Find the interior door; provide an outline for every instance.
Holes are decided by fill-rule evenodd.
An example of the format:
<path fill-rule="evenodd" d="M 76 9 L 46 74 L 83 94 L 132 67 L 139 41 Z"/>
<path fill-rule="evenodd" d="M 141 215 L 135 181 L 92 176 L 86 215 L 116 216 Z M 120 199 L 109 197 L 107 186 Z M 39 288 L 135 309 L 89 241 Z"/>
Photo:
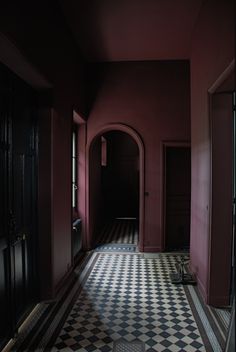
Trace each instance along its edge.
<path fill-rule="evenodd" d="M 5 334 L 13 334 L 17 329 L 36 300 L 36 285 L 37 279 L 36 275 L 37 271 L 36 264 L 37 259 L 36 252 L 36 216 L 37 212 L 36 203 L 36 187 L 37 183 L 36 162 L 36 132 L 35 117 L 32 106 L 33 97 L 33 93 L 31 88 L 18 78 L 5 69 L 8 76 L 9 88 L 5 94 L 5 99 L 2 103 L 1 126 L 4 133 L 2 133 L 1 164 L 1 174 L 3 182 L 1 186 L 1 192 L 3 196 L 1 203 L 1 214 L 4 220 L 1 230 L 2 253 L 2 271 L 1 276 L 5 286 L 2 292 L 3 298 L 1 306 L 3 311 L 8 304 L 8 324 L 6 328 Z M 5 316 L 1 314 L 0 318 L 1 322 L 0 325 L 4 325 Z"/>
<path fill-rule="evenodd" d="M 36 205 L 36 197 L 35 190 L 36 186 L 35 159 L 35 133 L 34 118 L 31 104 L 32 94 L 30 88 L 26 86 L 23 82 L 15 79 L 14 90 L 14 107 L 12 117 L 12 142 L 10 170 L 11 189 L 9 202 L 10 206 L 10 217 L 12 217 L 13 225 L 11 228 L 11 254 L 13 266 L 13 279 L 15 308 L 16 322 L 20 321 L 27 309 L 33 301 L 34 293 L 34 281 L 35 263 L 34 242 Z"/>
<path fill-rule="evenodd" d="M 8 242 L 8 199 L 7 195 L 8 181 L 8 155 L 9 151 L 8 134 L 8 124 L 9 102 L 9 81 L 5 69 L 4 71 L 0 65 L 0 350 L 8 335 L 9 337 L 12 333 L 10 292 L 10 254 Z"/>
<path fill-rule="evenodd" d="M 191 152 L 190 147 L 180 146 L 167 146 L 165 149 L 165 250 L 184 250 L 189 248 L 190 236 L 190 208 L 191 186 Z"/>

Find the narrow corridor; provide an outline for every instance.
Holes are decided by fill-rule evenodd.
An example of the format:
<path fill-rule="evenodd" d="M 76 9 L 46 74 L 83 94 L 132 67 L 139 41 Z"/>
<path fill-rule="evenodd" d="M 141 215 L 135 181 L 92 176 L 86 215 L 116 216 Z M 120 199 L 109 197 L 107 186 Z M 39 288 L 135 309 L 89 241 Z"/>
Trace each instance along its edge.
<path fill-rule="evenodd" d="M 0 288 L 0 352 L 175 352 L 235 352 L 235 294 L 236 164 L 235 23 L 235 0 L 124 0 L 93 0 L 9 1 L 0 6 Z"/>

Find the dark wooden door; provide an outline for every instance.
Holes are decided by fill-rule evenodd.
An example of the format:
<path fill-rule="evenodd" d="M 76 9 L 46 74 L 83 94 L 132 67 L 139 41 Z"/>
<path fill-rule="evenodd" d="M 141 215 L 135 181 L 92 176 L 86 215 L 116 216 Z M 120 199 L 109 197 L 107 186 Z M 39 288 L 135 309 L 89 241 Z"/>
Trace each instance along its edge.
<path fill-rule="evenodd" d="M 4 312 L 7 304 L 7 310 L 6 315 L 0 315 L 0 326 L 4 326 L 2 340 L 7 336 L 13 335 L 36 300 L 36 263 L 37 259 L 36 250 L 36 216 L 37 212 L 36 203 L 36 188 L 37 184 L 36 161 L 36 134 L 35 115 L 33 109 L 33 94 L 32 89 L 6 69 L 1 68 L 7 78 L 8 90 L 5 84 L 2 88 L 1 111 L 1 155 L 1 199 L 1 216 L 3 220 L 1 230 L 1 241 L 2 245 L 1 258 L 2 265 L 1 280 L 2 297 L 0 310 Z M 5 324 L 5 316 L 7 316 L 8 324 Z"/>
<path fill-rule="evenodd" d="M 11 305 L 10 299 L 11 295 L 10 284 L 10 253 L 8 239 L 8 195 L 7 191 L 8 187 L 8 155 L 9 151 L 8 134 L 8 126 L 10 99 L 9 93 L 10 89 L 9 78 L 5 71 L 0 66 L 0 349 L 8 336 L 12 333 L 11 314 Z"/>
<path fill-rule="evenodd" d="M 165 163 L 166 167 L 165 178 L 165 198 L 166 202 L 165 213 L 165 250 L 181 250 L 189 248 L 190 234 L 190 206 L 191 184 L 191 156 L 190 147 L 166 147 L 165 154 Z"/>

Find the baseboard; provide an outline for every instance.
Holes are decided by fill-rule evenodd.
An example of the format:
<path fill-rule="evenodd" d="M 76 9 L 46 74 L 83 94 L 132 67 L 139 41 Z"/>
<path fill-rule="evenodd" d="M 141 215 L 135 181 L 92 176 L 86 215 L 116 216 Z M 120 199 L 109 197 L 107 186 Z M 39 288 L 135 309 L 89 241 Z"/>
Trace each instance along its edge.
<path fill-rule="evenodd" d="M 209 296 L 207 301 L 207 305 L 208 304 L 212 306 L 218 308 L 216 307 L 222 308 L 229 307 L 230 305 L 230 300 L 229 296 Z"/>
<path fill-rule="evenodd" d="M 161 252 L 161 247 L 159 246 L 154 247 L 150 246 L 144 246 L 144 252 Z"/>
<path fill-rule="evenodd" d="M 207 294 L 206 289 L 199 277 L 197 275 L 196 280 L 197 278 L 197 284 L 199 292 L 205 304 L 207 304 L 208 299 L 208 295 Z"/>
<path fill-rule="evenodd" d="M 70 284 L 73 279 L 73 275 L 74 271 L 73 270 L 73 266 L 70 267 L 70 268 L 62 278 L 57 284 L 55 287 L 54 294 L 54 298 L 58 296 L 62 290 L 63 288 L 63 290 L 70 285 Z"/>
<path fill-rule="evenodd" d="M 215 307 L 228 307 L 229 305 L 229 296 L 219 296 L 209 295 L 207 292 L 205 287 L 199 277 L 196 275 L 197 284 L 198 290 L 205 304 Z"/>

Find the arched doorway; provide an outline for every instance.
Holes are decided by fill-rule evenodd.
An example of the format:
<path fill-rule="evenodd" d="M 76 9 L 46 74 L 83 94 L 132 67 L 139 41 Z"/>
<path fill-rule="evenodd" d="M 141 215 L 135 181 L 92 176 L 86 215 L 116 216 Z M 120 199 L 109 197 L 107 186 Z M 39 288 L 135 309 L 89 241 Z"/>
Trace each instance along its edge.
<path fill-rule="evenodd" d="M 101 229 L 103 221 L 107 216 L 126 217 L 138 217 L 138 249 L 143 252 L 144 235 L 143 231 L 144 217 L 144 150 L 143 143 L 138 133 L 128 126 L 120 124 L 112 124 L 103 127 L 93 136 L 88 144 L 87 151 L 87 177 L 86 181 L 87 197 L 87 204 L 86 211 L 87 215 L 86 230 L 86 241 L 88 249 L 92 248 L 98 234 Z M 117 146 L 122 140 L 127 144 L 122 146 L 123 154 L 128 142 L 129 145 L 128 149 L 133 159 L 132 163 L 135 163 L 133 158 L 136 154 L 136 164 L 138 175 L 138 198 L 135 205 L 134 199 L 122 208 L 121 203 L 125 204 L 125 190 L 121 184 L 119 186 L 122 190 L 118 200 L 118 204 L 112 206 L 107 213 L 110 199 L 109 191 L 106 187 L 102 189 L 102 180 L 105 181 L 109 171 L 105 177 L 102 169 L 104 162 L 104 144 L 104 140 L 107 145 L 113 145 L 113 156 L 117 154 L 122 155 L 122 149 L 119 153 Z M 119 164 L 116 159 L 110 171 L 114 176 L 115 170 Z M 120 191 L 114 190 L 113 196 L 117 195 Z M 111 151 L 107 150 L 107 156 L 109 159 Z M 127 179 L 127 174 L 123 172 L 123 177 Z M 119 177 L 114 180 L 117 182 Z M 126 185 L 129 185 L 130 180 Z"/>

